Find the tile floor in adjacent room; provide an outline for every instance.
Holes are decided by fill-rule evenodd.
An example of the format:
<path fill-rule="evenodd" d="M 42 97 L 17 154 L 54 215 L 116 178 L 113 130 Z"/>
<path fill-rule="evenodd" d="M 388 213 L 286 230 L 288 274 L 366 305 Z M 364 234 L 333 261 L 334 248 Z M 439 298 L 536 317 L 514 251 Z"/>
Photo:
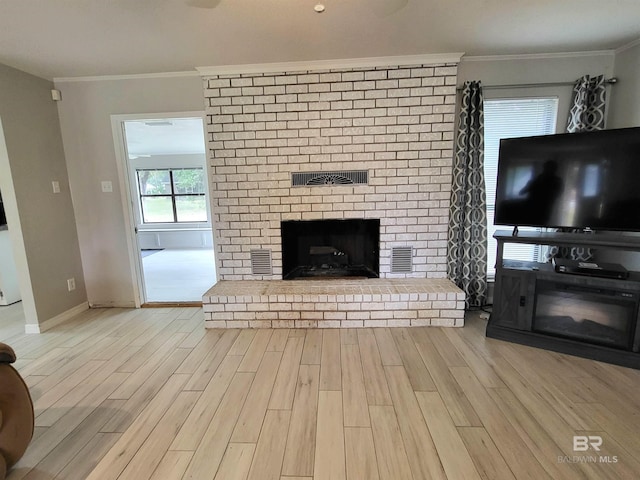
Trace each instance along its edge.
<path fill-rule="evenodd" d="M 144 256 L 142 258 L 147 303 L 160 302 L 201 302 L 203 293 L 210 289 L 216 282 L 216 273 L 213 249 L 165 249 Z"/>

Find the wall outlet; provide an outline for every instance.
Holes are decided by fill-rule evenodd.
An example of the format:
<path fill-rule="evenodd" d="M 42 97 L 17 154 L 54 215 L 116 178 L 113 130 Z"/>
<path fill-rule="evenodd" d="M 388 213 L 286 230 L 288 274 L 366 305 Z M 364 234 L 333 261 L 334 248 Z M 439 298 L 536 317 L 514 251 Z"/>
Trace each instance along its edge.
<path fill-rule="evenodd" d="M 75 278 L 71 278 L 67 280 L 68 290 L 68 291 L 72 291 L 75 290 L 76 286 L 75 282 Z"/>

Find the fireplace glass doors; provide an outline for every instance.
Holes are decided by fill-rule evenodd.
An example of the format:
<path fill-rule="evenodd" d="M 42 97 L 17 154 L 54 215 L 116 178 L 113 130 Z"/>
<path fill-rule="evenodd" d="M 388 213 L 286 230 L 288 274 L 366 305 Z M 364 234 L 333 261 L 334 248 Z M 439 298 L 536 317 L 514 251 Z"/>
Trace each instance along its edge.
<path fill-rule="evenodd" d="M 283 279 L 308 278 L 360 277 L 373 278 L 379 277 L 379 243 L 380 221 L 376 219 L 349 219 L 343 220 L 283 221 L 281 225 L 282 239 Z"/>
<path fill-rule="evenodd" d="M 539 281 L 537 285 L 537 296 L 533 326 L 535 331 L 622 349 L 631 349 L 638 311 L 639 295 L 634 292 L 612 290 L 603 288 L 587 287 L 548 281 Z"/>

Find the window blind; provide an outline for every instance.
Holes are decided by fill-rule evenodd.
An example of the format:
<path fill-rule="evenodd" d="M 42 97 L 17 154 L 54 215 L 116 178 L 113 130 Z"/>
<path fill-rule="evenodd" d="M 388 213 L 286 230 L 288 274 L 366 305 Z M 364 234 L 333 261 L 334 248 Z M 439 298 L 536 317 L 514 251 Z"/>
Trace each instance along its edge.
<path fill-rule="evenodd" d="M 554 97 L 537 98 L 491 99 L 484 101 L 484 139 L 485 147 L 484 166 L 487 202 L 488 246 L 487 276 L 492 279 L 495 275 L 496 243 L 492 236 L 498 228 L 493 225 L 499 148 L 500 139 L 552 134 L 556 132 L 556 124 L 558 105 L 558 99 Z M 538 260 L 539 252 L 539 247 L 534 245 L 520 244 L 507 244 L 505 248 L 504 257 L 517 260 L 534 261 Z"/>

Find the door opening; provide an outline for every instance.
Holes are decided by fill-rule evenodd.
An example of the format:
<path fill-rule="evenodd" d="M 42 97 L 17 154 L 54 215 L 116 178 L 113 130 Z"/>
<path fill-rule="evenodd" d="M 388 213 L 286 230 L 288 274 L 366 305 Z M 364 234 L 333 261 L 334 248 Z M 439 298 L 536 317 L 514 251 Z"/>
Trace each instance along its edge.
<path fill-rule="evenodd" d="M 201 302 L 202 294 L 216 283 L 216 278 L 203 126 L 202 117 L 130 118 L 121 120 L 125 154 L 125 174 L 131 206 L 134 237 L 141 301 L 143 305 L 163 304 Z"/>

